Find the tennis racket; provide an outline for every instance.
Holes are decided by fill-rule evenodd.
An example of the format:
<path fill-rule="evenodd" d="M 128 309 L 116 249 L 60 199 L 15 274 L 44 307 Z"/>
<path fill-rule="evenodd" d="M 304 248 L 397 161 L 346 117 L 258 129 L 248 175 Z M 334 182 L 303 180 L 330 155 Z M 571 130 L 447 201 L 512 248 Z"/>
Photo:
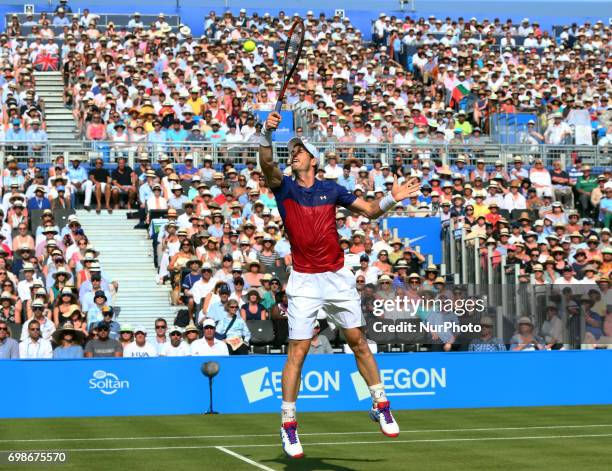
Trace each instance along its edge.
<path fill-rule="evenodd" d="M 282 63 L 283 73 L 283 80 L 280 93 L 275 108 L 276 113 L 281 111 L 283 99 L 288 86 L 296 69 L 302 50 L 304 40 L 305 28 L 302 19 L 298 18 L 294 22 L 289 31 L 284 50 L 283 65 Z"/>

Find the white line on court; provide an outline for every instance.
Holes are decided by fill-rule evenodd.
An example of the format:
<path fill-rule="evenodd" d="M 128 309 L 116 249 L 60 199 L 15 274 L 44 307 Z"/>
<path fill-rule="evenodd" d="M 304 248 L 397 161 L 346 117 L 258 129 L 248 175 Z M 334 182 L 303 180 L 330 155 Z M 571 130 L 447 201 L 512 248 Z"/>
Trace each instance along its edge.
<path fill-rule="evenodd" d="M 1 439 L 0 443 L 57 442 L 85 442 L 108 441 L 116 441 L 161 440 L 202 439 L 237 438 L 254 438 L 277 437 L 278 433 L 274 434 L 211 435 L 179 436 L 158 436 L 136 437 L 107 437 L 75 438 L 50 438 L 28 439 Z M 596 428 L 601 427 L 605 428 L 612 427 L 612 424 L 594 424 L 584 425 L 581 424 L 577 425 L 562 425 L 540 426 L 512 427 L 477 428 L 455 429 L 425 429 L 401 430 L 401 434 L 414 433 L 468 432 L 495 431 L 534 430 Z M 359 435 L 380 434 L 380 431 L 352 431 L 350 432 L 312 432 L 300 433 L 300 437 L 313 436 L 326 436 Z"/>
<path fill-rule="evenodd" d="M 331 442 L 320 442 L 304 443 L 305 446 L 368 445 L 408 444 L 427 443 L 444 443 L 459 442 L 482 441 L 509 441 L 532 440 L 549 440 L 605 437 L 612 437 L 612 433 L 605 434 L 556 435 L 540 436 L 500 437 L 447 438 L 435 439 L 395 440 L 361 441 Z M 236 448 L 245 448 L 280 447 L 279 443 L 272 444 L 212 445 L 172 446 L 150 447 L 95 448 L 86 448 L 64 449 L 60 451 L 73 453 L 84 452 L 137 451 L 185 450 L 190 449 L 218 449 L 219 447 Z M 24 452 L 35 451 L 33 450 L 19 450 Z"/>
<path fill-rule="evenodd" d="M 228 449 L 222 446 L 217 446 L 215 448 L 238 459 L 254 466 L 265 471 L 274 471 L 272 468 L 268 467 L 246 457 Z"/>

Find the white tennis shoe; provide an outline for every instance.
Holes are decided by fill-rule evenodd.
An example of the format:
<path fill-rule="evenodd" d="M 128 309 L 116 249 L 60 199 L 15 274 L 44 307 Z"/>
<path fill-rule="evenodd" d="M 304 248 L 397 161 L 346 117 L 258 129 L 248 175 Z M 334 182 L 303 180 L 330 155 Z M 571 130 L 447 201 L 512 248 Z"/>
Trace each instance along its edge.
<path fill-rule="evenodd" d="M 369 412 L 370 418 L 375 422 L 379 423 L 381 432 L 386 436 L 391 437 L 397 437 L 400 432 L 399 426 L 392 414 L 390 408 L 390 401 L 383 401 L 385 402 L 380 402 L 375 405 L 374 404 Z"/>
<path fill-rule="evenodd" d="M 283 423 L 280 429 L 280 435 L 283 449 L 286 455 L 291 458 L 302 458 L 304 455 L 302 445 L 301 445 L 297 431 L 297 422 L 295 421 Z"/>

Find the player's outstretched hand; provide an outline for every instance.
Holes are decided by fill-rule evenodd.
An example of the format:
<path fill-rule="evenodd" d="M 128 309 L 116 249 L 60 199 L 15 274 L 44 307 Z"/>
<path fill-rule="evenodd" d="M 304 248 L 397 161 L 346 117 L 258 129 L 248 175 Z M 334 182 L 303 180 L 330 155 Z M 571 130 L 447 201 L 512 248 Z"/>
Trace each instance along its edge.
<path fill-rule="evenodd" d="M 266 120 L 265 127 L 268 130 L 273 131 L 277 129 L 281 121 L 281 117 L 279 113 L 275 112 L 271 112 L 268 116 Z"/>
<path fill-rule="evenodd" d="M 420 188 L 420 183 L 418 178 L 413 178 L 407 179 L 404 183 L 400 185 L 397 181 L 397 177 L 394 177 L 394 183 L 391 192 L 392 195 L 396 201 L 401 201 L 419 192 Z"/>

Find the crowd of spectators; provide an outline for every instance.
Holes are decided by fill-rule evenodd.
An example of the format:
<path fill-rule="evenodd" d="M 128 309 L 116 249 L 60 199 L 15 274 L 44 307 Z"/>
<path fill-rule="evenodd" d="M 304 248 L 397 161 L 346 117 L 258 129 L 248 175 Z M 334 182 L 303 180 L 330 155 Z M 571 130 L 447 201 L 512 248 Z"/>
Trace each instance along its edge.
<path fill-rule="evenodd" d="M 489 117 L 495 113 L 529 112 L 534 116 L 533 127 L 521 133 L 521 141 L 534 144 L 608 143 L 611 136 L 609 26 L 602 23 L 566 26 L 558 36 L 526 18 L 516 25 L 511 21 L 397 17 L 383 14 L 373 23 L 373 42 L 367 42 L 348 17 L 316 15 L 308 11 L 304 54 L 285 100 L 286 107 L 305 113 L 303 132 L 323 142 L 421 144 L 429 142 L 481 142 L 490 138 Z M 87 11 L 62 22 L 64 30 L 55 37 L 63 40 L 60 52 L 66 83 L 66 101 L 72 107 L 83 138 L 134 143 L 179 141 L 248 142 L 255 129 L 254 110 L 269 109 L 275 102 L 279 85 L 278 45 L 282 43 L 293 18 L 281 11 L 276 17 L 241 11 L 239 15 L 209 13 L 204 23 L 205 35 L 196 39 L 188 26 L 170 27 L 162 14 L 151 26 L 144 26 L 137 12 L 126 28 L 110 24 L 98 29 L 96 16 Z M 22 58 L 52 46 L 52 33 L 44 33 L 44 24 L 56 21 L 63 12 L 39 18 L 41 29 L 31 33 L 39 38 L 26 49 L 15 34 L 4 35 L 5 48 Z M 246 53 L 241 44 L 251 38 L 258 44 L 255 51 Z M 20 30 L 18 20 L 12 30 Z"/>
<path fill-rule="evenodd" d="M 27 210 L 76 206 L 83 191 L 85 208 L 112 211 L 122 207 L 139 211 L 139 228 L 147 228 L 154 248 L 159 282 L 172 285 L 172 302 L 183 309 L 162 330 L 172 335 L 147 342 L 145 329 L 119 325 L 109 304 L 113 283 L 96 273 L 96 254 L 74 217 L 66 230 L 53 230 L 52 210 L 32 237 L 31 270 L 22 270 L 21 245 L 9 240 L 0 256 L 15 287 L 1 300 L 3 319 L 13 323 L 40 322 L 43 337 L 49 340 L 57 328 L 57 345 L 72 334 L 72 342 L 89 338 L 84 354 L 110 353 L 105 335 L 117 341 L 110 354 L 138 356 L 197 354 L 212 349 L 245 354 L 253 341 L 249 321 L 272 321 L 276 346 L 286 342 L 287 300 L 283 290 L 292 265 L 290 245 L 271 190 L 267 187 L 253 159 L 240 166 L 231 161 L 216 164 L 209 154 L 197 161 L 185 146 L 177 145 L 155 156 L 138 148 L 134 169 L 121 157 L 115 169 L 100 158 L 87 170 L 77 157 L 67 163 L 58 157 L 46 181 L 31 158 L 25 171 L 10 163 L 4 175 L 4 238 L 21 222 L 28 233 Z M 526 97 L 542 111 L 533 125 L 535 136 L 547 121 L 542 139 L 564 134 L 578 97 L 598 126 L 608 127 L 608 62 L 597 58 L 608 51 L 608 27 L 599 24 L 569 29 L 544 52 L 490 46 L 487 36 L 512 25 L 456 21 L 379 19 L 374 25 L 376 46 L 366 45 L 348 19 L 308 16 L 306 54 L 285 101 L 295 109 L 313 110 L 309 130 L 364 142 L 380 142 L 383 125 L 396 143 L 426 142 L 431 133 L 441 139 L 479 139 L 486 130 L 475 109 L 448 108 L 448 97 L 462 79 L 487 102 L 498 100 L 509 107 Z M 382 197 L 395 179 L 420 178 L 421 193 L 398 204 L 393 214 L 418 217 L 439 216 L 444 226 L 466 234 L 468 244 L 479 239 L 484 264 L 490 252 L 494 266 L 518 272 L 519 281 L 563 289 L 573 284 L 594 285 L 601 298 L 588 300 L 592 328 L 587 344 L 594 345 L 606 336 L 611 268 L 612 174 L 610 167 L 593 170 L 576 156 L 568 167 L 518 155 L 508 164 L 501 160 L 492 164 L 460 153 L 449 168 L 434 156 L 397 154 L 388 162 L 376 160 L 371 168 L 357 158 L 328 152 L 316 178 L 332 179 L 365 199 Z M 201 140 L 236 138 L 235 143 L 254 141 L 258 129 L 252 112 L 274 103 L 280 74 L 272 45 L 282 39 L 292 17 L 247 16 L 243 11 L 238 17 L 209 15 L 203 39 L 195 39 L 184 25 L 176 34 L 161 19 L 152 27 L 110 28 L 102 34 L 78 21 L 62 35 L 67 98 L 87 138 L 137 145 L 142 142 L 190 141 L 199 130 Z M 372 301 L 399 296 L 443 296 L 450 284 L 417 248 L 397 238 L 379 222 L 337 212 L 339 240 L 348 267 L 352 268 L 367 318 L 373 315 Z M 512 349 L 560 344 L 552 316 L 540 341 L 532 341 L 535 318 L 523 316 Z M 412 70 L 406 70 L 393 58 L 398 33 L 406 47 L 414 45 L 407 38 L 414 35 L 426 62 L 412 61 Z M 38 279 L 44 279 L 45 303 L 39 315 L 28 294 Z M 434 349 L 452 349 L 456 339 L 427 338 Z M 239 40 L 252 38 L 259 44 L 255 53 L 244 53 Z M 422 40 L 432 28 L 444 28 L 444 38 L 432 42 Z M 313 350 L 328 350 L 320 334 L 313 341 Z M 323 316 L 319 321 L 320 333 L 335 330 Z M 38 341 L 24 325 L 22 337 L 34 345 Z M 31 284 L 29 292 L 17 288 L 21 278 Z M 500 340 L 481 339 L 483 344 L 500 347 Z M 58 275 L 56 266 L 67 267 L 68 275 Z M 484 317 L 479 323 L 490 328 L 493 321 Z M 520 28 L 537 28 L 527 20 Z M 546 37 L 538 28 L 534 38 Z"/>

